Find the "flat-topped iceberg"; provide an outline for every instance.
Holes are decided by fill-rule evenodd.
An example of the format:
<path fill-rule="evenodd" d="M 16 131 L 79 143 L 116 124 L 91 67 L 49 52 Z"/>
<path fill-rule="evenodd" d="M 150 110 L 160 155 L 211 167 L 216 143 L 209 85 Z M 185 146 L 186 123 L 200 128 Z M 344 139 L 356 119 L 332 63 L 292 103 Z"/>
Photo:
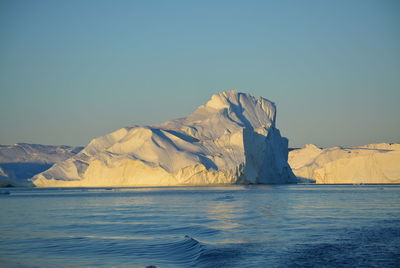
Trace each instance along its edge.
<path fill-rule="evenodd" d="M 237 91 L 227 91 L 215 95 L 204 105 L 199 107 L 188 117 L 165 122 L 159 125 L 124 127 L 105 136 L 93 139 L 79 154 L 56 164 L 48 170 L 33 177 L 31 181 L 37 186 L 47 187 L 141 186 L 200 185 L 223 184 L 274 183 L 288 183 L 297 181 L 287 162 L 288 148 L 288 140 L 282 137 L 275 125 L 276 117 L 276 109 L 275 104 L 261 97 L 257 98 Z"/>
<path fill-rule="evenodd" d="M 289 153 L 289 162 L 295 175 L 302 179 L 313 181 L 320 184 L 343 184 L 392 183 L 400 183 L 400 144 L 394 144 L 380 143 L 362 146 L 346 147 L 333 147 L 322 149 L 314 145 L 310 144 L 301 149 L 293 150 Z"/>
<path fill-rule="evenodd" d="M 46 145 L 22 143 L 18 143 L 13 145 L 0 145 L 0 187 L 7 186 L 20 186 L 31 185 L 28 179 L 35 175 L 44 171 L 51 167 L 55 163 L 69 158 L 79 152 L 83 147 L 79 147 Z"/>

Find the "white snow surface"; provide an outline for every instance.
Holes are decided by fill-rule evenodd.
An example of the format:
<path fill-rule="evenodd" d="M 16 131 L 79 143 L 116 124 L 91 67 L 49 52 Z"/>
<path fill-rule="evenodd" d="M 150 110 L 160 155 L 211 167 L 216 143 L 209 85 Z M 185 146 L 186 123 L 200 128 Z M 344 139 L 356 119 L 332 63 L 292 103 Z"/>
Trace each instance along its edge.
<path fill-rule="evenodd" d="M 55 163 L 69 158 L 74 155 L 82 149 L 82 147 L 74 147 L 61 145 L 61 146 L 20 143 L 12 145 L 0 145 L 0 187 L 8 185 L 21 186 L 32 184 L 27 180 L 37 174 L 47 169 Z"/>
<path fill-rule="evenodd" d="M 230 90 L 214 95 L 206 104 L 199 107 L 187 117 L 151 126 L 138 126 L 122 128 L 102 137 L 93 139 L 80 153 L 64 161 L 58 163 L 48 170 L 33 177 L 32 182 L 38 187 L 91 187 L 114 186 L 150 186 L 197 185 L 252 183 L 288 183 L 297 181 L 287 162 L 288 148 L 288 140 L 282 137 L 275 126 L 276 110 L 275 104 L 261 97 L 256 98 L 248 94 Z"/>
<path fill-rule="evenodd" d="M 362 146 L 346 147 L 333 147 L 322 149 L 313 144 L 309 144 L 300 149 L 289 151 L 289 162 L 295 175 L 302 180 L 314 181 L 320 184 L 357 184 L 380 183 L 388 184 L 389 183 L 400 183 L 400 144 L 378 143 L 380 144 L 370 144 Z"/>

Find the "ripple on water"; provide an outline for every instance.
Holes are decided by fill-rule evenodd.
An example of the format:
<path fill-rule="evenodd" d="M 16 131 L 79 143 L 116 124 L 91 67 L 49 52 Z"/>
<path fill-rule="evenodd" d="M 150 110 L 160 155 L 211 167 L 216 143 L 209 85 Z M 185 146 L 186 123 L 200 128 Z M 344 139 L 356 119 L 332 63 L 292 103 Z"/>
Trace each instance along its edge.
<path fill-rule="evenodd" d="M 306 265 L 313 265 L 316 267 L 329 267 L 399 267 L 400 263 L 400 254 L 399 250 L 400 240 L 400 226 L 384 228 L 377 227 L 373 228 L 350 229 L 338 234 L 337 240 L 330 243 L 320 243 L 316 241 L 312 243 L 297 244 L 292 252 L 289 251 L 281 267 L 303 267 Z"/>
<path fill-rule="evenodd" d="M 235 201 L 235 197 L 231 195 L 223 195 L 225 196 L 220 196 L 212 200 L 217 201 L 224 201 L 226 202 Z"/>

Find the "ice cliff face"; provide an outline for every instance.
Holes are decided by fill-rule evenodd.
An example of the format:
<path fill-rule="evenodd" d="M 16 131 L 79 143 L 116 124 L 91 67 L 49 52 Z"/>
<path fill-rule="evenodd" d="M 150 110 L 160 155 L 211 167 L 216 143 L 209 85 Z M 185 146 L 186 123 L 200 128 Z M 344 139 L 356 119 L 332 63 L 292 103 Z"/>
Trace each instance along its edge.
<path fill-rule="evenodd" d="M 41 145 L 37 144 L 18 143 L 13 145 L 0 145 L 0 187 L 8 185 L 21 186 L 31 184 L 27 180 L 33 176 L 48 169 L 55 163 L 67 159 L 74 155 L 82 149 L 82 147 L 60 146 Z"/>
<path fill-rule="evenodd" d="M 37 186 L 51 187 L 100 186 L 149 186 L 194 185 L 250 183 L 288 183 L 296 180 L 287 162 L 288 142 L 286 138 L 282 138 L 279 131 L 275 126 L 276 108 L 273 103 L 263 98 L 257 98 L 231 90 L 212 96 L 211 100 L 199 107 L 188 117 L 170 121 L 157 125 L 128 127 L 120 129 L 105 136 L 94 139 L 78 154 L 53 166 L 48 170 L 32 178 L 32 182 Z"/>
<path fill-rule="evenodd" d="M 314 145 L 306 145 L 303 149 L 294 150 L 289 153 L 289 162 L 295 175 L 302 179 L 314 181 L 321 184 L 334 184 L 349 183 L 353 184 L 364 183 L 400 183 L 400 144 L 391 144 L 381 143 L 379 144 L 371 144 L 363 146 L 345 148 L 339 147 L 334 147 L 323 149 L 318 148 Z"/>

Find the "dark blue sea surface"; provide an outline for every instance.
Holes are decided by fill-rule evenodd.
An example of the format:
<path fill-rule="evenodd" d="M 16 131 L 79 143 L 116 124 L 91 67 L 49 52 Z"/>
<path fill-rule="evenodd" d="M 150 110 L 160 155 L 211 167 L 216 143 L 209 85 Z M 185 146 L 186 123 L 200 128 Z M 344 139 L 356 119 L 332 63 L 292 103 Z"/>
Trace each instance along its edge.
<path fill-rule="evenodd" d="M 160 267 L 400 267 L 400 185 L 288 185 L 268 186 L 251 186 L 120 188 L 73 188 L 55 189 L 33 188 L 0 188 L 0 267 L 145 267 L 149 265 Z"/>

